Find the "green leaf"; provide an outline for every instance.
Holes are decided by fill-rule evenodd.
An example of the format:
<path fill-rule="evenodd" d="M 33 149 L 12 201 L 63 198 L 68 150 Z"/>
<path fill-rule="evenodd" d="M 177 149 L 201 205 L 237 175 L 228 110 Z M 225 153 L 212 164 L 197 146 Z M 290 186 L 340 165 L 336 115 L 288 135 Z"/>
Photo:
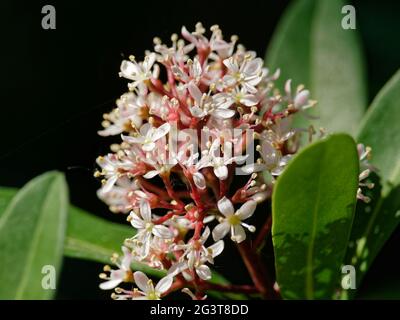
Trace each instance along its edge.
<path fill-rule="evenodd" d="M 335 286 L 338 282 L 341 275 L 340 269 L 346 249 L 351 228 L 356 200 L 356 194 L 358 183 L 358 157 L 355 143 L 351 137 L 345 134 L 335 134 L 317 142 L 303 149 L 289 164 L 276 183 L 272 201 L 273 217 L 272 235 L 276 261 L 277 280 L 283 297 L 289 299 L 327 299 L 332 298 Z"/>
<path fill-rule="evenodd" d="M 374 189 L 367 194 L 372 200 L 370 204 L 358 203 L 346 259 L 346 263 L 355 265 L 357 272 L 357 282 L 360 283 L 364 275 L 383 246 L 400 223 L 400 131 L 399 127 L 400 115 L 400 71 L 398 71 L 388 83 L 382 89 L 374 100 L 362 123 L 358 137 L 358 141 L 373 148 L 371 162 L 377 169 L 377 175 L 373 175 L 371 179 L 375 184 Z"/>
<path fill-rule="evenodd" d="M 54 267 L 56 275 L 60 275 L 63 249 L 68 201 L 68 194 L 64 176 L 57 172 L 48 172 L 30 181 L 15 195 L 7 206 L 0 218 L 0 299 L 51 299 L 56 290 L 42 288 L 42 279 L 47 275 L 49 271 L 42 272 L 44 266 L 49 265 Z M 12 197 L 12 190 L 2 190 L 1 196 Z"/>
<path fill-rule="evenodd" d="M 76 207 L 71 206 L 69 211 L 67 235 L 65 245 L 65 255 L 69 257 L 91 260 L 107 264 L 110 263 L 110 258 L 113 253 L 121 251 L 121 246 L 126 238 L 131 238 L 134 234 L 134 228 L 124 225 L 110 222 L 96 216 Z"/>
<path fill-rule="evenodd" d="M 400 119 L 400 69 L 388 82 L 376 96 L 362 122 L 358 136 L 358 141 L 370 146 L 373 150 L 373 156 L 370 162 L 379 169 L 379 174 L 382 178 L 384 183 L 384 192 L 388 192 L 393 186 L 397 186 L 400 182 L 400 131 L 399 127 Z"/>
<path fill-rule="evenodd" d="M 293 85 L 305 84 L 310 90 L 312 97 L 317 100 L 318 104 L 313 113 L 320 117 L 319 121 L 313 121 L 312 124 L 317 127 L 321 126 L 326 128 L 330 131 L 342 131 L 354 134 L 366 107 L 366 91 L 364 67 L 364 63 L 358 34 L 356 30 L 346 30 L 342 28 L 342 20 L 345 15 L 340 12 L 345 3 L 341 0 L 299 0 L 293 2 L 285 13 L 275 32 L 266 56 L 266 65 L 271 69 L 281 68 L 281 80 L 276 83 L 282 88 L 286 79 L 293 79 Z M 303 118 L 297 118 L 297 125 L 307 126 L 308 122 Z"/>
<path fill-rule="evenodd" d="M 266 53 L 265 62 L 268 67 L 274 70 L 279 68 L 281 72 L 280 78 L 276 82 L 279 88 L 283 88 L 287 79 L 292 79 L 292 85 L 296 86 L 302 84 L 309 86 L 311 82 L 310 77 L 311 63 L 310 59 L 311 53 L 311 46 L 312 22 L 315 5 L 315 1 L 311 0 L 300 0 L 296 1 L 292 1 L 284 13 L 277 26 Z"/>
<path fill-rule="evenodd" d="M 12 188 L 0 187 L 0 219 L 7 206 L 10 202 L 17 192 L 17 189 Z"/>

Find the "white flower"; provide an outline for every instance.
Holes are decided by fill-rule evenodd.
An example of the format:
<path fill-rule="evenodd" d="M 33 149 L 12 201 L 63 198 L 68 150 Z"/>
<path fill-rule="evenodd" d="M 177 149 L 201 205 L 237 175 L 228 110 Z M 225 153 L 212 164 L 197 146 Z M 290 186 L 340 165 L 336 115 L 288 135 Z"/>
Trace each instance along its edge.
<path fill-rule="evenodd" d="M 188 72 L 187 74 L 182 68 L 177 65 L 172 65 L 171 69 L 175 77 L 176 77 L 180 80 L 186 83 L 193 81 L 194 83 L 198 83 L 200 81 L 202 73 L 202 68 L 200 63 L 197 57 L 196 56 L 192 62 L 192 60 L 188 60 L 187 64 Z"/>
<path fill-rule="evenodd" d="M 291 101 L 296 109 L 306 109 L 312 106 L 313 102 L 309 100 L 310 93 L 309 90 L 304 90 L 303 86 L 298 86 L 294 96 L 292 95 L 291 88 L 291 80 L 287 80 L 285 84 L 285 90 L 287 97 L 288 100 Z"/>
<path fill-rule="evenodd" d="M 286 124 L 284 122 L 280 122 L 274 126 L 274 130 L 264 131 L 261 135 L 261 146 L 257 149 L 260 153 L 264 161 L 266 168 L 270 171 L 273 176 L 279 176 L 283 171 L 287 164 L 291 159 L 293 155 L 290 154 L 283 156 L 280 150 L 286 141 L 293 137 L 296 131 L 285 128 Z"/>
<path fill-rule="evenodd" d="M 99 285 L 100 288 L 104 290 L 109 290 L 114 288 L 123 282 L 128 282 L 132 280 L 131 264 L 133 260 L 133 256 L 130 250 L 124 246 L 120 249 L 122 249 L 124 255 L 123 256 L 120 263 L 115 262 L 119 269 L 115 270 L 109 270 L 111 275 L 107 278 L 105 274 L 101 274 L 101 278 L 107 280 Z"/>
<path fill-rule="evenodd" d="M 173 277 L 168 275 L 159 280 L 156 286 L 154 287 L 153 283 L 144 273 L 140 271 L 136 271 L 134 274 L 134 279 L 136 284 L 141 291 L 137 292 L 143 295 L 138 297 L 132 297 L 132 300 L 160 300 L 163 293 L 169 290 L 173 282 Z"/>
<path fill-rule="evenodd" d="M 258 104 L 260 100 L 256 96 L 252 94 L 248 94 L 245 89 L 241 89 L 235 88 L 237 89 L 227 92 L 219 93 L 213 96 L 213 102 L 217 109 L 221 109 L 223 110 L 228 108 L 235 103 L 244 105 L 248 107 L 254 106 Z"/>
<path fill-rule="evenodd" d="M 132 201 L 132 196 L 134 192 L 138 190 L 137 180 L 132 180 L 126 177 L 122 177 L 124 178 L 119 179 L 117 183 L 110 189 L 106 192 L 104 192 L 103 188 L 99 189 L 97 193 L 98 197 L 103 201 L 106 202 L 112 212 L 121 212 L 125 213 L 129 212 L 132 208 L 134 201 Z"/>
<path fill-rule="evenodd" d="M 122 139 L 127 142 L 133 144 L 138 144 L 142 145 L 142 150 L 148 152 L 153 150 L 156 146 L 155 142 L 166 135 L 170 130 L 170 123 L 165 123 L 157 128 L 154 127 L 147 123 L 140 128 L 140 135 L 132 137 L 133 136 L 122 136 Z"/>
<path fill-rule="evenodd" d="M 100 173 L 100 175 L 104 176 L 105 180 L 103 182 L 102 192 L 105 193 L 109 192 L 117 181 L 123 176 L 123 173 L 129 171 L 134 165 L 130 160 L 126 159 L 122 160 L 117 159 L 119 158 L 114 154 L 110 154 L 103 157 L 103 156 L 98 157 L 96 161 L 99 166 L 100 166 L 102 170 Z"/>
<path fill-rule="evenodd" d="M 120 66 L 121 71 L 119 75 L 130 80 L 135 81 L 129 85 L 131 89 L 136 87 L 152 77 L 151 69 L 156 59 L 156 53 L 151 53 L 145 57 L 144 61 L 138 63 L 133 59 L 133 61 L 129 61 L 125 60 L 121 63 L 121 68 Z"/>
<path fill-rule="evenodd" d="M 105 129 L 98 132 L 99 135 L 103 136 L 116 135 L 121 133 L 125 131 L 129 131 L 132 127 L 132 125 L 138 128 L 142 125 L 142 120 L 143 108 L 145 105 L 144 97 L 142 95 L 136 96 L 133 92 L 129 92 L 122 95 L 116 102 L 117 108 L 107 115 L 107 119 L 105 122 Z"/>
<path fill-rule="evenodd" d="M 153 152 L 152 154 L 148 153 L 146 156 L 145 162 L 154 168 L 154 170 L 149 170 L 146 174 L 142 176 L 147 179 L 151 179 L 157 175 L 161 176 L 165 174 L 168 174 L 173 167 L 178 163 L 178 161 L 175 156 L 171 153 L 170 152 L 168 157 L 166 153 L 158 152 Z"/>
<path fill-rule="evenodd" d="M 230 105 L 221 103 L 217 104 L 211 100 L 207 94 L 203 94 L 200 90 L 195 84 L 191 82 L 188 86 L 188 90 L 193 99 L 194 99 L 195 105 L 190 108 L 192 115 L 198 118 L 202 118 L 208 115 L 216 116 L 217 118 L 228 119 L 234 116 L 235 112 L 234 110 L 229 109 Z"/>
<path fill-rule="evenodd" d="M 152 217 L 150 205 L 148 201 L 142 200 L 139 205 L 140 211 L 140 216 L 133 211 L 131 212 L 130 217 L 130 221 L 133 227 L 138 228 L 138 233 L 132 238 L 139 241 L 142 245 L 140 255 L 143 260 L 149 253 L 152 240 L 153 236 L 155 236 L 164 239 L 169 239 L 173 237 L 173 234 L 171 230 L 165 226 L 160 224 L 157 225 L 152 222 Z"/>
<path fill-rule="evenodd" d="M 206 280 L 211 279 L 211 269 L 204 263 L 208 262 L 214 264 L 214 258 L 222 252 L 224 248 L 224 243 L 221 239 L 215 243 L 207 248 L 204 245 L 210 234 L 210 230 L 207 226 L 201 237 L 197 240 L 192 240 L 187 244 L 179 244 L 174 246 L 173 250 L 183 250 L 184 252 L 180 258 L 180 262 L 175 264 L 174 266 L 169 269 L 169 274 L 174 276 L 179 273 L 183 272 L 187 269 L 194 270 L 201 279 Z"/>
<path fill-rule="evenodd" d="M 231 230 L 231 239 L 236 242 L 239 243 L 246 239 L 246 235 L 245 231 L 243 227 L 247 228 L 251 232 L 255 232 L 255 227 L 247 224 L 242 221 L 252 216 L 257 206 L 257 202 L 253 200 L 248 201 L 243 204 L 240 209 L 235 212 L 234 208 L 230 200 L 225 197 L 218 201 L 218 208 L 221 213 L 225 216 L 221 221 L 214 229 L 212 233 L 214 240 L 217 241 L 223 238 Z"/>
<path fill-rule="evenodd" d="M 220 139 L 215 139 L 212 144 L 207 154 L 203 156 L 199 162 L 199 169 L 207 167 L 213 167 L 214 174 L 221 180 L 225 180 L 228 176 L 228 169 L 227 165 L 231 164 L 234 162 L 241 162 L 245 160 L 249 155 L 229 157 L 225 156 L 223 157 L 219 156 Z"/>
<path fill-rule="evenodd" d="M 223 64 L 227 67 L 228 71 L 227 75 L 224 75 L 223 82 L 226 86 L 231 87 L 239 84 L 246 90 L 244 91 L 255 94 L 258 91 L 255 86 L 259 84 L 263 78 L 265 71 L 263 68 L 263 61 L 261 58 L 257 58 L 253 59 L 250 54 L 240 60 L 235 56 L 224 60 Z"/>

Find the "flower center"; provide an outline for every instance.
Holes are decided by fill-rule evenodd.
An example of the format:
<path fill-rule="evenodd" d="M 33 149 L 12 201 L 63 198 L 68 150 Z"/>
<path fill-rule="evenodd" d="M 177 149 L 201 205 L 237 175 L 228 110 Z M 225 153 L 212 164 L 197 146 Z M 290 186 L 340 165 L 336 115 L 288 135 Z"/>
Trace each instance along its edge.
<path fill-rule="evenodd" d="M 149 292 L 147 296 L 148 300 L 157 300 L 158 298 L 158 297 L 155 291 L 150 291 L 152 292 Z"/>
<path fill-rule="evenodd" d="M 151 222 L 147 223 L 146 222 L 145 229 L 146 231 L 151 232 L 153 228 L 154 224 L 153 226 L 153 223 L 149 223 Z"/>
<path fill-rule="evenodd" d="M 220 167 L 224 165 L 224 161 L 222 157 L 216 157 L 213 162 L 215 168 L 216 168 Z"/>
<path fill-rule="evenodd" d="M 235 214 L 230 216 L 229 215 L 228 220 L 229 224 L 233 225 L 237 225 L 241 223 L 241 222 L 240 218 L 236 215 Z"/>

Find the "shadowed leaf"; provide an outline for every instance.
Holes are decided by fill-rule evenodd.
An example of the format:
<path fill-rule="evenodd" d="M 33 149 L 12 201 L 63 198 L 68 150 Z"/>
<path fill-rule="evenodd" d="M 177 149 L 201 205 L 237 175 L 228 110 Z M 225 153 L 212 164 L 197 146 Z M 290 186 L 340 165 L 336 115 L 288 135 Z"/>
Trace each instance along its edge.
<path fill-rule="evenodd" d="M 336 134 L 315 143 L 307 147 L 296 156 L 289 164 L 282 175 L 278 178 L 272 200 L 273 214 L 272 236 L 276 260 L 277 281 L 280 287 L 282 296 L 287 299 L 329 299 L 333 297 L 335 287 L 341 275 L 340 269 L 346 249 L 351 228 L 356 200 L 356 194 L 358 183 L 358 158 L 355 144 L 350 136 L 343 134 Z"/>

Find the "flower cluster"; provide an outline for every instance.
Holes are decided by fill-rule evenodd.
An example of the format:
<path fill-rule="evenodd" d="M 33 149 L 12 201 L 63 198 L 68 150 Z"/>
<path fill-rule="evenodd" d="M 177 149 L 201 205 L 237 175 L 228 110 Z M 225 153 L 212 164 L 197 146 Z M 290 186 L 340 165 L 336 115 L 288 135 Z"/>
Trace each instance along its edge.
<path fill-rule="evenodd" d="M 293 115 L 313 106 L 314 102 L 309 99 L 309 91 L 302 86 L 293 89 L 289 80 L 281 92 L 273 84 L 279 76 L 279 69 L 272 74 L 264 65 L 263 60 L 237 42 L 236 35 L 225 41 L 218 26 L 211 27 L 211 36 L 207 39 L 205 28 L 199 23 L 193 33 L 182 27 L 182 40 L 175 33 L 171 38 L 171 45 L 163 44 L 159 38 L 154 38 L 154 50 L 146 53 L 142 62 L 131 56 L 121 64 L 120 76 L 129 80 L 128 89 L 117 101 L 116 108 L 104 116 L 102 136 L 121 135 L 121 143 L 112 145 L 112 152 L 97 159 L 100 170 L 94 174 L 102 178 L 103 186 L 98 192 L 99 197 L 108 204 L 113 212 L 126 213 L 128 220 L 137 232 L 124 242 L 122 257 L 114 256 L 113 261 L 118 268 L 114 270 L 107 266 L 101 277 L 106 281 L 101 284 L 102 289 L 115 289 L 114 299 L 159 299 L 170 292 L 181 289 L 195 299 L 203 299 L 215 258 L 222 253 L 227 235 L 236 243 L 242 243 L 256 229 L 249 221 L 259 204 L 270 196 L 271 187 L 299 146 L 299 136 L 303 130 L 293 128 Z M 164 271 L 166 276 L 155 285 L 141 272 L 133 273 L 130 267 L 133 261 Z M 122 283 L 136 283 L 138 289 L 128 290 L 116 287 Z M 244 182 L 236 181 L 238 176 L 244 176 Z"/>

